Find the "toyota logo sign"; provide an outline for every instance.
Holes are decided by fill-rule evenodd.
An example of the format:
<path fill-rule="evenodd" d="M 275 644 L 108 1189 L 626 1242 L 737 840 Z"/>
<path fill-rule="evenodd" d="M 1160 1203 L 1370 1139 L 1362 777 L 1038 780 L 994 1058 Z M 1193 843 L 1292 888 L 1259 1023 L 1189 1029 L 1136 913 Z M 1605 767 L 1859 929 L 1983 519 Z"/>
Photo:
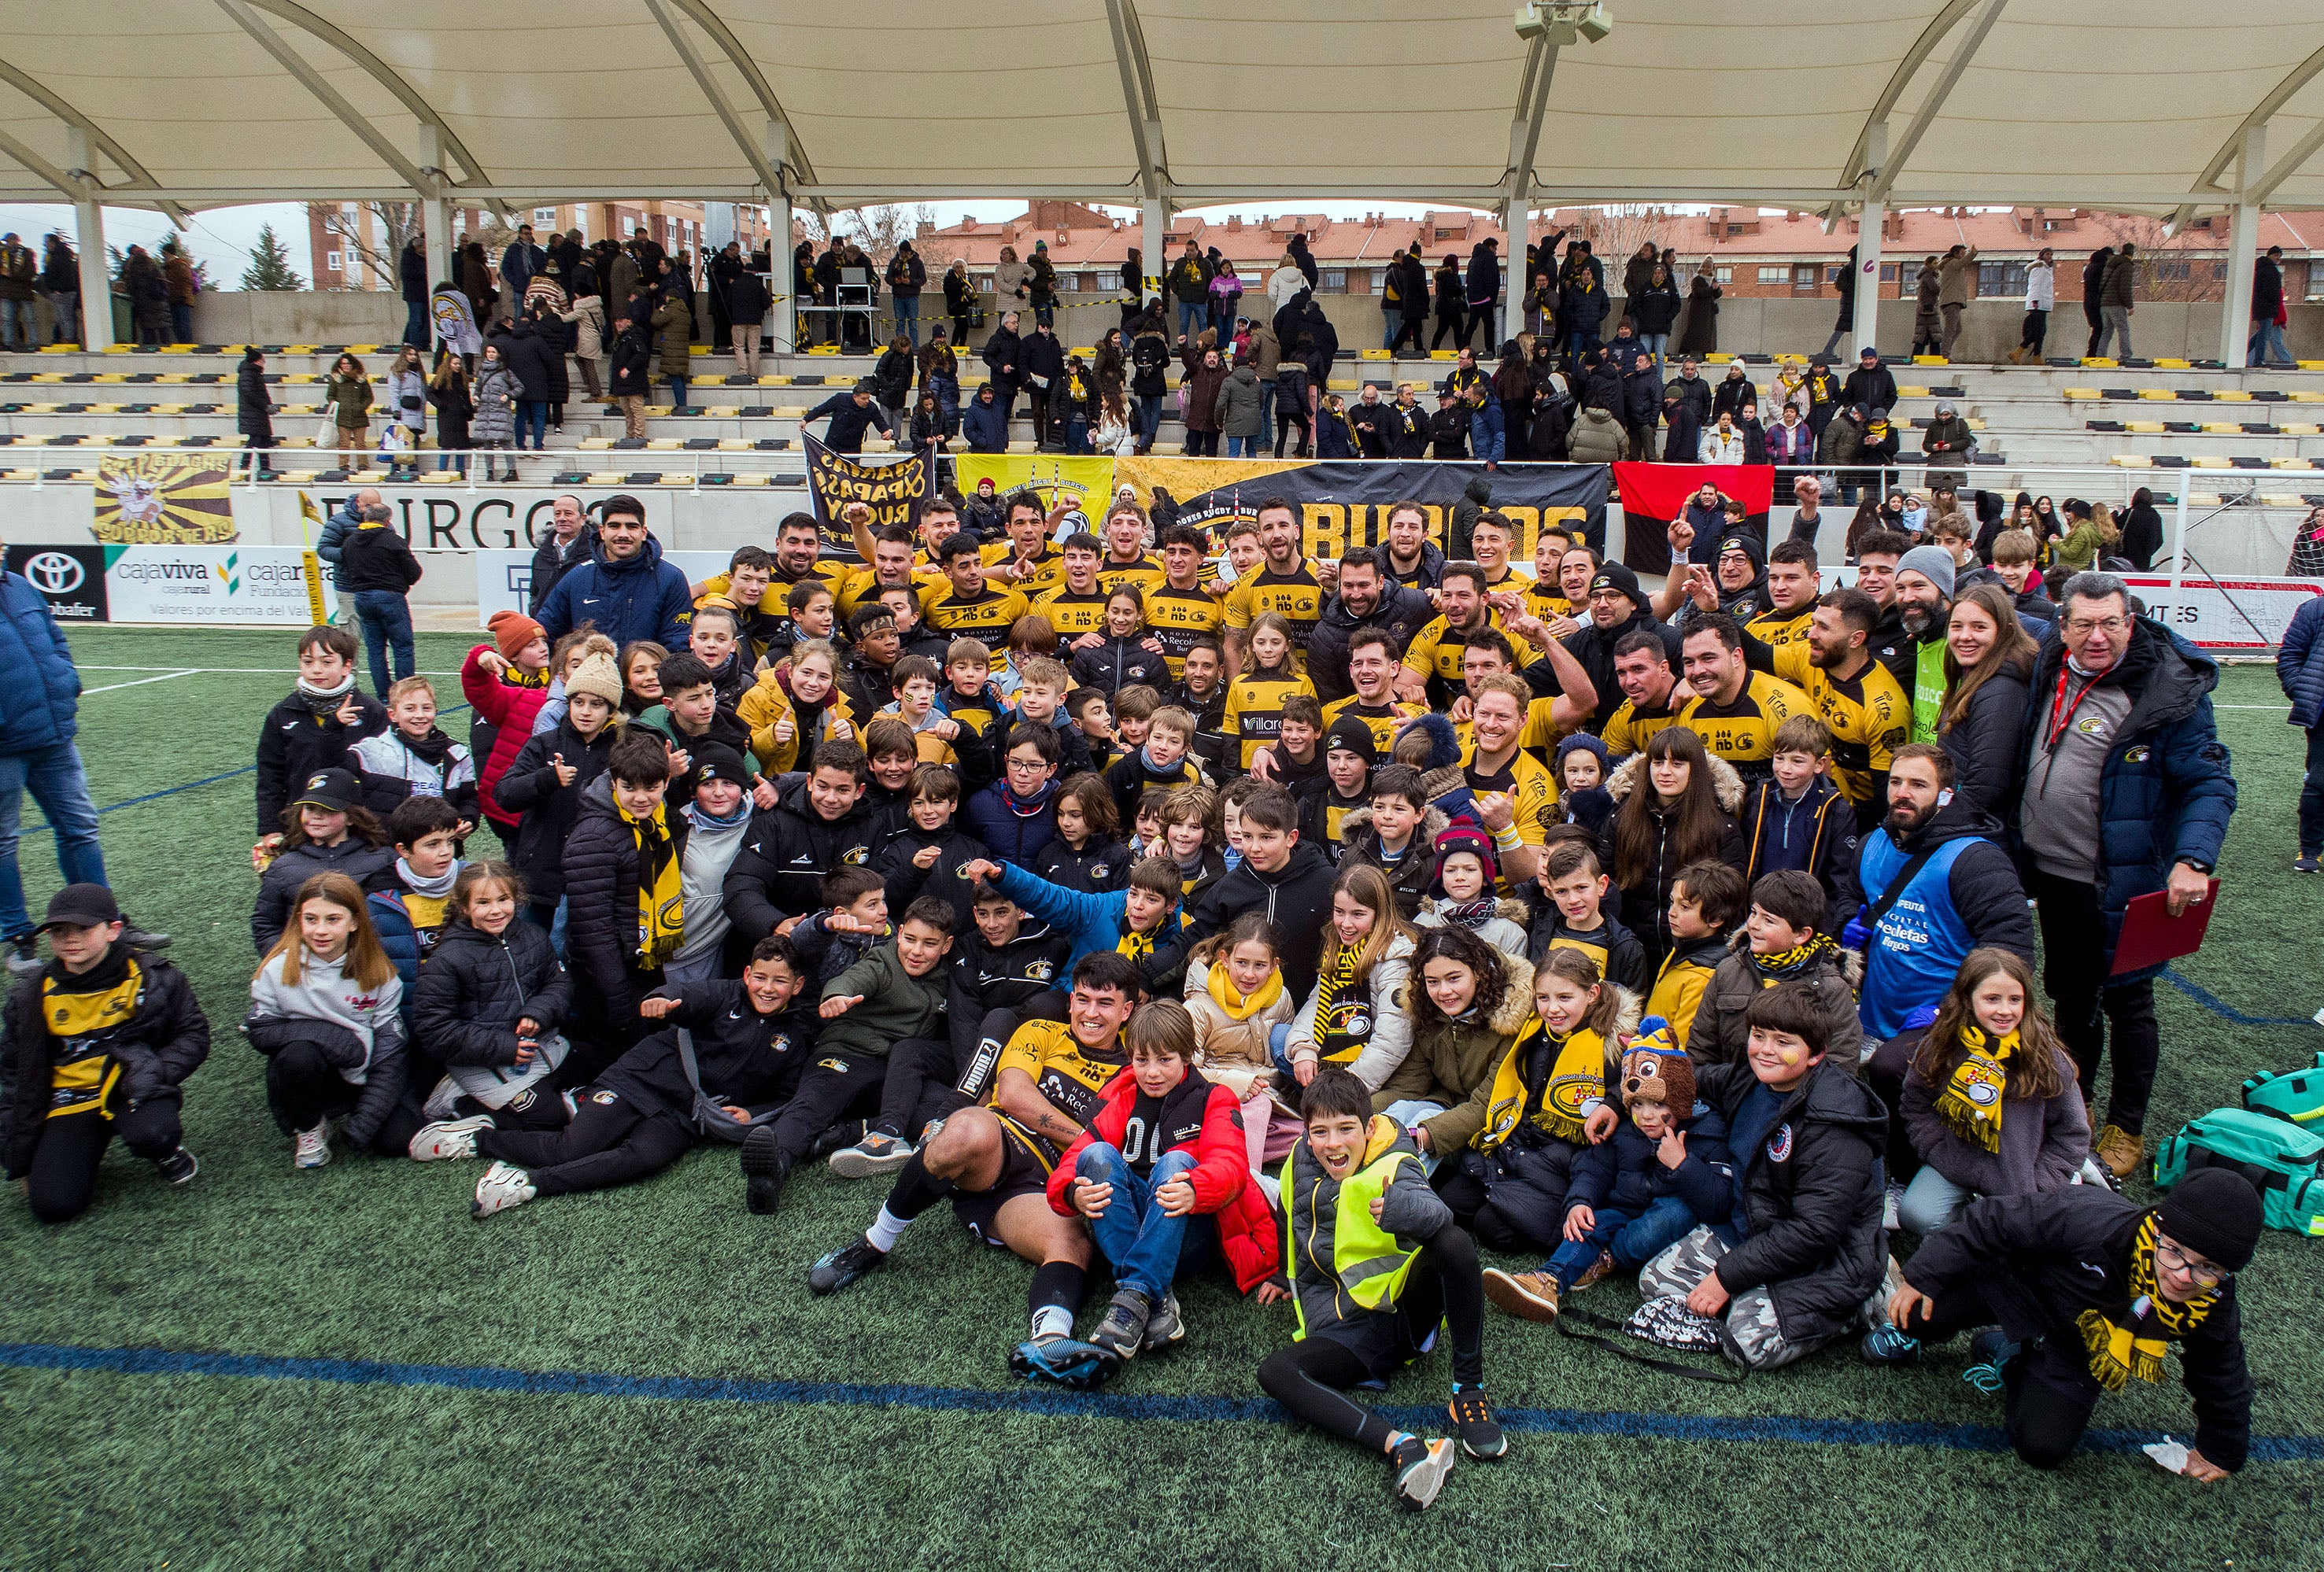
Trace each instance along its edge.
<path fill-rule="evenodd" d="M 79 588 L 85 578 L 84 567 L 75 557 L 61 552 L 43 552 L 30 557 L 23 565 L 23 571 L 26 578 L 46 595 L 60 596 L 69 594 Z"/>

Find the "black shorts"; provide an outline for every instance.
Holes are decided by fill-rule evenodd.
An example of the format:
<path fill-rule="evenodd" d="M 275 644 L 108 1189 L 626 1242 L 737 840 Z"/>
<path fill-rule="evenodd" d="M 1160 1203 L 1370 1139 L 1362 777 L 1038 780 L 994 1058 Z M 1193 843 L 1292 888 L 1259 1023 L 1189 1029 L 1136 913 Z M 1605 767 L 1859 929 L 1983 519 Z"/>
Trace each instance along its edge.
<path fill-rule="evenodd" d="M 997 1231 L 998 1213 L 1004 1204 L 1020 1195 L 1045 1195 L 1049 1169 L 1004 1123 L 1002 1136 L 1002 1163 L 993 1184 L 985 1190 L 971 1192 L 955 1189 L 951 1198 L 956 1218 L 980 1241 L 993 1247 L 1007 1248 Z"/>

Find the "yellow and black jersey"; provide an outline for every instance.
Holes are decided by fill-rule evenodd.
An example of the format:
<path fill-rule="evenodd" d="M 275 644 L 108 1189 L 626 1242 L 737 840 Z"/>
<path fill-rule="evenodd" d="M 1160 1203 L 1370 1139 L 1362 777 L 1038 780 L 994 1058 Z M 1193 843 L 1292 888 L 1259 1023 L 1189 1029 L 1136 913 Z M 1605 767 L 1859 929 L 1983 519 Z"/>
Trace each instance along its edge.
<path fill-rule="evenodd" d="M 1505 562 L 1498 576 L 1489 577 L 1487 581 L 1484 593 L 1527 593 L 1535 584 L 1530 575 L 1518 573 L 1513 565 Z"/>
<path fill-rule="evenodd" d="M 1831 733 L 1834 785 L 1852 804 L 1861 805 L 1872 802 L 1877 780 L 1890 769 L 1895 749 L 1910 740 L 1913 705 L 1902 686 L 1881 662 L 1869 659 L 1853 679 L 1836 679 L 1813 663 L 1808 645 L 1775 646 L 1773 657 L 1777 675 L 1803 690 Z"/>
<path fill-rule="evenodd" d="M 877 593 L 876 571 L 867 565 L 849 567 L 845 581 L 835 590 L 839 622 L 842 627 L 859 607 Z M 924 602 L 929 592 L 944 593 L 949 590 L 950 581 L 943 573 L 931 567 L 915 566 L 912 575 L 912 589 Z"/>
<path fill-rule="evenodd" d="M 1554 696 L 1531 700 L 1520 727 L 1518 744 L 1521 750 L 1537 755 L 1546 764 L 1553 758 L 1557 743 L 1568 730 L 1558 725 L 1554 713 L 1557 700 Z M 1471 746 L 1473 740 L 1473 722 L 1470 721 L 1455 722 L 1456 741 L 1464 750 Z"/>
<path fill-rule="evenodd" d="M 1304 562 L 1290 575 L 1279 575 L 1264 569 L 1230 587 L 1223 602 L 1223 625 L 1230 630 L 1248 630 L 1259 616 L 1269 612 L 1282 615 L 1290 625 L 1293 648 L 1303 656 L 1311 632 L 1319 619 L 1325 596 L 1311 567 Z"/>
<path fill-rule="evenodd" d="M 983 694 L 973 696 L 963 694 L 947 681 L 938 691 L 936 709 L 981 736 L 987 734 L 1004 711 L 997 690 L 989 682 Z"/>
<path fill-rule="evenodd" d="M 1457 693 L 1462 690 L 1463 653 L 1468 632 L 1453 630 L 1442 614 L 1423 626 L 1407 645 L 1402 661 L 1404 666 L 1421 676 L 1440 678 Z M 1499 612 L 1488 610 L 1485 625 L 1508 636 Z M 1526 640 L 1510 638 L 1522 665 L 1530 653 L 1530 646 Z"/>
<path fill-rule="evenodd" d="M 1342 797 L 1335 786 L 1327 786 L 1323 791 L 1307 800 L 1302 817 L 1303 835 L 1311 833 L 1319 836 L 1335 850 L 1344 844 L 1343 823 L 1349 814 L 1370 808 L 1370 797 L 1369 790 L 1353 798 Z"/>
<path fill-rule="evenodd" d="M 1796 611 L 1786 612 L 1772 608 L 1751 618 L 1745 624 L 1745 630 L 1771 647 L 1779 648 L 1797 645 L 1804 648 L 1814 608 L 1812 602 Z"/>
<path fill-rule="evenodd" d="M 1571 618 L 1577 615 L 1556 579 L 1545 580 L 1527 580 L 1525 596 L 1525 609 L 1528 614 L 1545 621 L 1556 618 Z"/>
<path fill-rule="evenodd" d="M 1040 1095 L 1065 1117 L 1085 1126 L 1098 1111 L 1103 1089 L 1129 1061 L 1126 1048 L 1118 1038 L 1102 1052 L 1092 1052 L 1076 1040 L 1068 1023 L 1034 1020 L 1018 1025 L 995 1064 L 994 1092 L 987 1096 L 988 1104 L 997 1093 L 1000 1074 L 1013 1069 L 1028 1073 Z M 1054 1165 L 1057 1154 L 1052 1147 L 1047 1152 L 1047 1162 Z"/>
<path fill-rule="evenodd" d="M 1296 694 L 1314 697 L 1314 688 L 1304 672 L 1277 670 L 1274 672 L 1256 672 L 1236 677 L 1228 687 L 1222 728 L 1239 747 L 1238 768 L 1247 772 L 1259 749 L 1275 742 L 1280 734 L 1283 705 Z"/>
<path fill-rule="evenodd" d="M 1555 806 L 1560 794 L 1547 765 L 1520 748 L 1503 769 L 1493 775 L 1482 775 L 1475 767 L 1475 748 L 1473 738 L 1463 745 L 1462 765 L 1470 790 L 1478 794 L 1499 792 L 1511 797 L 1516 831 L 1524 843 L 1534 846 L 1545 845 L 1547 830 L 1556 823 Z"/>
<path fill-rule="evenodd" d="M 1167 584 L 1147 594 L 1146 617 L 1148 629 L 1162 645 L 1172 677 L 1183 679 L 1185 655 L 1194 639 L 1204 635 L 1220 638 L 1224 623 L 1224 612 L 1218 598 L 1199 587 L 1181 591 Z"/>
<path fill-rule="evenodd" d="M 1149 598 L 1167 580 L 1167 574 L 1157 556 L 1148 554 L 1129 563 L 1117 562 L 1109 556 L 1101 556 L 1096 581 L 1099 591 L 1108 594 L 1124 583 L 1133 584 Z"/>
<path fill-rule="evenodd" d="M 1609 719 L 1600 735 L 1611 759 L 1640 752 L 1655 733 L 1677 722 L 1686 689 L 1675 685 L 1665 702 L 1674 707 L 1640 710 L 1634 701 L 1626 698 Z"/>
<path fill-rule="evenodd" d="M 1732 704 L 1720 705 L 1703 694 L 1691 699 L 1679 714 L 1678 721 L 1697 732 L 1710 753 L 1734 767 L 1748 781 L 1768 778 L 1774 733 L 1791 715 L 1815 712 L 1813 702 L 1798 686 L 1755 670 Z"/>
<path fill-rule="evenodd" d="M 1061 584 L 1034 599 L 1029 610 L 1048 619 L 1063 645 L 1088 632 L 1102 632 L 1105 629 L 1106 592 L 1095 588 L 1084 594 Z"/>
<path fill-rule="evenodd" d="M 123 1028 L 134 1019 L 143 997 L 144 976 L 136 960 L 127 960 L 121 980 L 111 987 L 76 991 L 60 986 L 55 975 L 44 975 L 40 980 L 42 1022 L 53 1043 L 46 1117 L 104 1112 L 104 1105 L 124 1069 L 111 1051 Z M 29 1054 L 38 1051 L 33 1043 L 18 1044 L 19 1051 Z"/>
<path fill-rule="evenodd" d="M 1063 584 L 1063 552 L 1055 543 L 1045 543 L 1026 576 L 1010 582 L 1009 586 L 1032 599 Z M 1017 560 L 1017 549 L 1013 542 L 1004 539 L 980 547 L 980 559 L 990 575 L 996 568 L 1012 565 Z"/>
<path fill-rule="evenodd" d="M 1004 647 L 1014 622 L 1030 611 L 1025 596 L 1014 589 L 997 589 L 989 585 L 974 599 L 961 599 L 947 580 L 942 588 L 924 592 L 920 599 L 923 618 L 929 628 L 952 637 L 976 638 L 990 648 Z"/>
<path fill-rule="evenodd" d="M 1374 744 L 1383 762 L 1390 752 L 1396 734 L 1408 722 L 1424 712 L 1417 704 L 1394 702 L 1376 706 L 1362 704 L 1360 694 L 1351 694 L 1323 706 L 1323 716 L 1326 731 L 1341 715 L 1351 715 L 1364 722 L 1373 736 Z"/>

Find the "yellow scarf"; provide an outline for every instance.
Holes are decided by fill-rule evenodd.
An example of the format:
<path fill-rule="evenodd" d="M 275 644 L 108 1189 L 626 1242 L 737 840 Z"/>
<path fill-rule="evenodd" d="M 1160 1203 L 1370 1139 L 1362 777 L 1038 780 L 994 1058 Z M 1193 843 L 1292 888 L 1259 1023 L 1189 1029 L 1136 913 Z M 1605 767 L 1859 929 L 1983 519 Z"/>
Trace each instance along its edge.
<path fill-rule="evenodd" d="M 1229 977 L 1222 955 L 1209 967 L 1207 990 L 1213 1002 L 1233 1021 L 1242 1021 L 1268 1007 L 1282 997 L 1284 990 L 1279 970 L 1271 970 L 1259 988 L 1247 997 L 1238 993 Z"/>
<path fill-rule="evenodd" d="M 617 809 L 622 821 L 632 827 L 638 852 L 638 963 L 641 970 L 658 970 L 676 952 L 683 937 L 682 870 L 661 804 L 647 818 L 639 818 L 625 809 Z"/>
<path fill-rule="evenodd" d="M 1320 1058 L 1328 1062 L 1351 1063 L 1368 1042 L 1371 1028 L 1371 1009 L 1368 992 L 1361 997 L 1355 997 L 1355 971 L 1361 950 L 1356 946 L 1338 944 L 1334 959 L 1319 970 L 1317 1002 L 1313 1026 Z M 1350 1029 L 1360 1019 L 1361 1031 Z"/>
<path fill-rule="evenodd" d="M 1585 1027 L 1562 1037 L 1550 1033 L 1537 1016 L 1526 1023 L 1494 1075 L 1484 1121 L 1471 1145 L 1489 1153 L 1508 1139 L 1525 1117 L 1551 1135 L 1566 1142 L 1581 1142 L 1588 1115 L 1604 1099 L 1606 1088 L 1606 1044 L 1601 1036 Z M 1547 1037 L 1552 1052 L 1551 1064 L 1536 1106 L 1528 1114 L 1524 1067 L 1537 1037 Z"/>
<path fill-rule="evenodd" d="M 2007 1076 L 2006 1062 L 2021 1046 L 2019 1034 L 2014 1031 L 1988 1048 L 1991 1038 L 1973 1022 L 1964 1022 L 1958 1035 L 1966 1054 L 1935 1102 L 1935 1113 L 1955 1135 L 1991 1154 L 1998 1151 Z"/>
<path fill-rule="evenodd" d="M 2149 1212 L 2143 1219 L 2135 1238 L 2130 1267 L 2130 1301 L 2124 1321 L 2116 1321 L 2093 1307 L 2077 1316 L 2077 1326 L 2085 1342 L 2093 1375 L 2107 1392 L 2119 1392 L 2131 1376 L 2153 1384 L 2162 1378 L 2167 1338 L 2183 1338 L 2200 1325 L 2217 1301 L 2216 1292 L 2177 1304 L 2159 1295 L 2153 1255 L 2158 1227 L 2156 1213 Z"/>

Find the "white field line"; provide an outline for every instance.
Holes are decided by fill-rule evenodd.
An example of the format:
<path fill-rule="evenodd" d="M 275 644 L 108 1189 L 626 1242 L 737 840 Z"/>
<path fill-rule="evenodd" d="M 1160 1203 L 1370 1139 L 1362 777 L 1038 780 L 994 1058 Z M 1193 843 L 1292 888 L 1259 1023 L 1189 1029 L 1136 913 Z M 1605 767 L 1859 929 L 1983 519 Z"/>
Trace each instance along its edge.
<path fill-rule="evenodd" d="M 161 676 L 149 676 L 83 690 L 82 698 L 107 692 L 172 680 L 178 677 L 197 674 L 195 669 L 171 670 Z"/>

